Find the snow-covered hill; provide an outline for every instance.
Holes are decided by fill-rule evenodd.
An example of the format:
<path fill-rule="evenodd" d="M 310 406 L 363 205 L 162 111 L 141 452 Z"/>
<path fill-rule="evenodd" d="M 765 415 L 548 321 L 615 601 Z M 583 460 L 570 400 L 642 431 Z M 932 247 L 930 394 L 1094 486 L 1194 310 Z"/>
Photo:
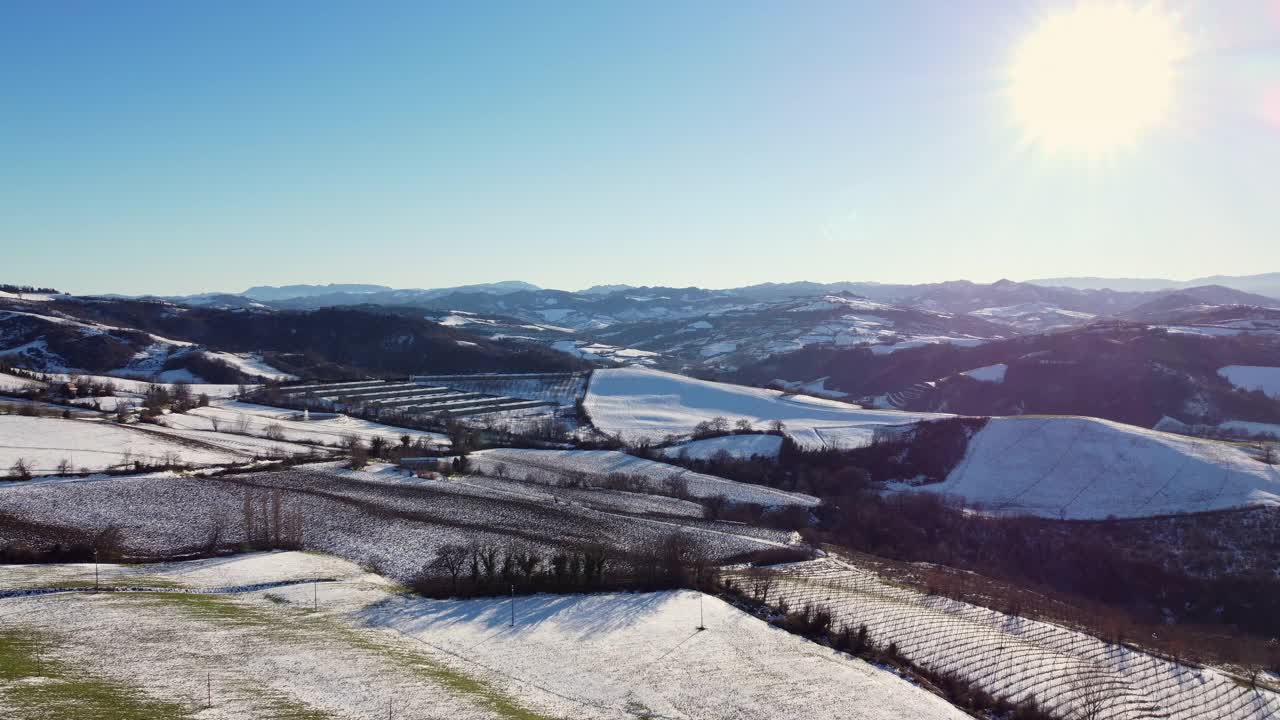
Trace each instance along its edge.
<path fill-rule="evenodd" d="M 1011 514 L 1025 513 L 1049 518 L 1100 519 L 1108 516 L 1133 517 L 1215 510 L 1253 505 L 1280 505 L 1280 467 L 1266 464 L 1236 444 L 1179 436 L 1092 418 L 1031 416 L 994 418 L 972 439 L 965 457 L 943 482 L 909 489 L 915 491 L 957 495 L 994 513 Z"/>
<path fill-rule="evenodd" d="M 677 477 L 692 498 L 708 498 L 722 496 L 734 503 L 751 503 L 766 506 L 796 505 L 810 507 L 818 504 L 817 498 L 798 493 L 785 492 L 764 486 L 737 482 L 710 475 L 692 472 L 680 467 L 608 450 L 539 450 L 499 448 L 475 453 L 470 456 L 473 464 L 482 471 L 492 473 L 498 465 L 506 465 L 506 472 L 518 477 L 525 477 L 533 470 L 535 478 L 540 473 L 548 475 L 547 482 L 565 479 L 573 473 L 586 473 L 599 480 L 618 473 L 641 479 L 655 491 L 663 491 L 663 484 Z"/>
<path fill-rule="evenodd" d="M 699 380 L 669 373 L 641 368 L 597 370 L 592 377 L 585 402 L 593 424 L 607 433 L 618 434 L 629 440 L 660 440 L 666 436 L 689 434 L 698 423 L 720 416 L 732 423 L 745 419 L 761 430 L 775 420 L 784 423 L 786 432 L 804 447 L 852 447 L 868 443 L 877 428 L 944 416 L 939 414 L 867 410 L 842 402 L 737 385 Z"/>
<path fill-rule="evenodd" d="M 781 630 L 717 598 L 692 591 L 580 594 L 458 600 L 433 600 L 398 591 L 392 583 L 349 562 L 313 553 L 287 552 L 185 562 L 126 566 L 92 565 L 0 566 L 0 587 L 164 586 L 168 593 L 113 593 L 108 603 L 99 595 L 77 592 L 0 599 L 5 628 L 46 638 L 42 663 L 36 658 L 0 679 L 0 692 L 13 687 L 42 687 L 56 708 L 26 700 L 20 707 L 42 717 L 82 717 L 61 693 L 69 682 L 49 669 L 72 666 L 76 683 L 88 676 L 126 699 L 138 695 L 168 699 L 177 717 L 193 706 L 206 718 L 337 717 L 455 718 L 459 720 L 514 718 L 760 720 L 963 720 L 967 716 L 946 701 L 887 670 Z M 187 652 L 173 652 L 174 636 L 186 639 Z M 76 633 L 49 633 L 49 627 L 76 627 Z M 156 717 L 142 710 L 130 717 Z"/>
<path fill-rule="evenodd" d="M 101 421 L 3 415 L 0 419 L 0 470 L 6 472 L 21 459 L 33 476 L 54 474 L 59 463 L 65 460 L 71 471 L 97 472 L 136 462 L 151 465 L 182 463 L 198 466 L 243 463 L 258 457 L 301 455 L 309 453 L 311 448 L 290 443 L 217 433 L 175 434 L 162 429 L 120 425 Z"/>
<path fill-rule="evenodd" d="M 779 435 L 761 434 L 743 434 L 694 440 L 662 448 L 660 452 L 665 457 L 684 457 L 695 460 L 704 460 L 712 458 L 721 453 L 727 453 L 730 458 L 749 458 L 755 456 L 773 458 L 779 454 L 782 439 Z"/>

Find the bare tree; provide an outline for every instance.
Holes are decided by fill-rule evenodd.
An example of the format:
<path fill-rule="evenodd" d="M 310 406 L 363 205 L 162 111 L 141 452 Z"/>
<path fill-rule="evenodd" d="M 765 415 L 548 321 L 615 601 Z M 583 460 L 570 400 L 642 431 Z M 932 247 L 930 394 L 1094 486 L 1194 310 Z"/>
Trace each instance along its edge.
<path fill-rule="evenodd" d="M 527 546 L 518 550 L 515 554 L 516 565 L 524 576 L 527 583 L 537 571 L 538 567 L 542 562 L 542 557 L 533 549 Z"/>
<path fill-rule="evenodd" d="M 184 412 L 192 406 L 192 395 L 190 385 L 185 382 L 179 382 L 172 385 L 171 396 L 171 400 L 174 411 L 179 412 Z"/>
<path fill-rule="evenodd" d="M 93 547 L 99 559 L 109 561 L 117 559 L 123 550 L 124 538 L 123 530 L 112 523 L 104 528 L 95 535 L 93 542 Z"/>
<path fill-rule="evenodd" d="M 205 554 L 210 555 L 215 554 L 220 546 L 224 536 L 227 519 L 225 513 L 217 513 L 211 518 L 210 525 L 206 534 L 204 549 Z"/>
<path fill-rule="evenodd" d="M 26 481 L 32 479 L 32 472 L 30 467 L 26 460 L 22 458 L 18 458 L 13 464 L 9 471 L 9 475 L 10 479 L 22 481 Z"/>
<path fill-rule="evenodd" d="M 478 558 L 483 569 L 486 580 L 492 580 L 495 576 L 497 572 L 499 549 L 495 544 L 478 545 L 475 550 L 475 556 Z"/>
<path fill-rule="evenodd" d="M 429 566 L 430 569 L 436 569 L 445 571 L 450 575 L 452 582 L 452 592 L 456 595 L 458 591 L 458 577 L 466 567 L 472 555 L 471 550 L 460 544 L 446 544 L 439 548 Z"/>
<path fill-rule="evenodd" d="M 368 464 L 369 458 L 369 453 L 363 444 L 357 442 L 349 451 L 349 460 L 348 467 L 353 470 L 358 470 L 362 469 Z"/>
<path fill-rule="evenodd" d="M 703 505 L 705 517 L 709 519 L 719 519 L 728 504 L 728 500 L 726 496 L 722 494 L 719 494 L 704 498 L 701 501 Z"/>
<path fill-rule="evenodd" d="M 674 474 L 665 479 L 664 484 L 666 492 L 673 497 L 682 499 L 686 499 L 690 496 L 689 491 L 688 480 L 682 475 Z"/>
<path fill-rule="evenodd" d="M 1082 672 L 1076 674 L 1070 682 L 1074 697 L 1070 716 L 1070 720 L 1101 720 L 1105 711 L 1113 704 L 1114 700 L 1111 688 L 1105 684 L 1105 679 L 1096 675 L 1087 675 Z"/>
<path fill-rule="evenodd" d="M 278 442 L 283 441 L 285 438 L 284 428 L 279 422 L 268 424 L 265 429 L 264 435 L 267 439 Z"/>
<path fill-rule="evenodd" d="M 57 465 L 57 474 L 64 476 L 70 474 L 72 471 L 72 462 L 67 458 L 62 458 Z"/>
<path fill-rule="evenodd" d="M 767 603 L 772 588 L 773 578 L 772 573 L 767 570 L 751 570 L 749 576 L 751 580 L 751 591 L 753 596 L 758 602 Z"/>

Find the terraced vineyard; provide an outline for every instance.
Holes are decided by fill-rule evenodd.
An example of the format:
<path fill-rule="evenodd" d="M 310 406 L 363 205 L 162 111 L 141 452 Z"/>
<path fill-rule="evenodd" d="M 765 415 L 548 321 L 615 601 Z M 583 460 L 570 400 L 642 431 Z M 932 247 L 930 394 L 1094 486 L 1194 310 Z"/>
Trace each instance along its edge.
<path fill-rule="evenodd" d="M 1095 717 L 1099 720 L 1194 720 L 1208 718 L 1223 720 L 1258 720 L 1280 716 L 1280 695 L 1264 689 L 1253 690 L 1245 683 L 1212 669 L 1193 667 L 1158 658 L 1123 645 L 1112 644 L 1061 626 L 1008 615 L 973 605 L 892 586 L 873 575 L 831 558 L 761 570 L 736 570 L 725 574 L 745 591 L 774 606 L 784 603 L 793 610 L 808 606 L 830 610 L 833 629 L 866 625 L 870 639 L 880 645 L 895 644 L 902 655 L 920 666 L 957 675 L 999 697 L 1017 701 L 1032 699 L 1061 717 Z M 1096 715 L 1082 715 L 1087 706 L 1099 711 Z"/>
<path fill-rule="evenodd" d="M 0 483 L 0 546 L 8 542 L 74 542 L 105 526 L 124 527 L 124 547 L 131 556 L 167 556 L 197 551 L 216 536 L 233 545 L 246 536 L 243 512 L 246 497 L 262 498 L 278 489 L 284 496 L 284 516 L 298 512 L 304 531 L 301 546 L 376 567 L 397 580 L 409 581 L 431 562 L 437 549 L 445 544 L 491 543 L 500 546 L 529 546 L 544 552 L 590 544 L 606 546 L 614 557 L 653 546 L 675 532 L 684 532 L 713 559 L 785 545 L 790 539 L 786 532 L 688 517 L 695 509 L 667 498 L 611 493 L 560 497 L 546 492 L 546 485 L 508 481 L 499 487 L 485 478 L 423 481 L 400 472 L 397 480 L 341 470 L 333 463 L 301 466 L 289 471 L 244 474 L 213 478 L 185 477 L 121 477 L 92 482 Z"/>
<path fill-rule="evenodd" d="M 284 388 L 280 391 L 292 400 L 313 408 L 346 410 L 360 408 L 377 412 L 386 411 L 454 418 L 500 413 L 508 416 L 513 412 L 543 414 L 559 403 L 547 400 L 514 397 L 486 392 L 473 392 L 460 388 L 417 379 L 403 382 L 373 381 L 294 385 Z"/>
<path fill-rule="evenodd" d="M 505 466 L 505 471 L 550 484 L 562 484 L 576 475 L 584 474 L 599 478 L 618 473 L 646 481 L 655 490 L 674 478 L 685 486 L 690 497 L 703 498 L 722 496 L 731 502 L 752 503 L 769 506 L 797 505 L 807 507 L 817 506 L 818 500 L 812 496 L 779 490 L 765 486 L 743 483 L 701 473 L 696 473 L 677 466 L 636 457 L 621 452 L 605 450 L 539 450 L 499 448 L 474 453 L 470 456 L 472 464 L 486 472 L 494 472 L 499 465 Z"/>
<path fill-rule="evenodd" d="M 437 375 L 425 376 L 411 376 L 411 380 L 422 384 L 446 386 L 460 391 L 499 395 L 531 400 L 552 402 L 562 406 L 571 406 L 586 393 L 588 373 L 521 373 L 514 374 Z"/>

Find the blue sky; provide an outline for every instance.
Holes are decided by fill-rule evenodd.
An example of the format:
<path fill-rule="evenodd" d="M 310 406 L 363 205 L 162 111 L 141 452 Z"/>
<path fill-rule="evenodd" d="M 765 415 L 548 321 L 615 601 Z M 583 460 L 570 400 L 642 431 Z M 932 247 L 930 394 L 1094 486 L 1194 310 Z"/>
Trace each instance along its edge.
<path fill-rule="evenodd" d="M 572 289 L 599 283 L 729 286 L 787 280 L 986 281 L 1075 274 L 1174 277 L 1280 271 L 1280 5 L 1270 0 L 1175 4 L 1194 49 L 1180 70 L 1172 120 L 1099 166 L 1043 152 L 1022 142 L 1003 93 L 1013 47 L 1057 3 L 1045 2 L 349 3 L 308 2 L 8 3 L 0 11 L 0 281 L 51 285 L 77 292 L 183 293 L 302 282 L 374 282 L 400 287 L 433 287 L 511 278 Z"/>

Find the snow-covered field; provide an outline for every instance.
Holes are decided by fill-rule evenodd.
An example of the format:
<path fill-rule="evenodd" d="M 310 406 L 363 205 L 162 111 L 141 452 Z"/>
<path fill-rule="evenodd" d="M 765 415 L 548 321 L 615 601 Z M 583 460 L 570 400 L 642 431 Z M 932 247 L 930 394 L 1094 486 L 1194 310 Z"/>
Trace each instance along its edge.
<path fill-rule="evenodd" d="M 754 434 L 732 435 L 684 442 L 661 449 L 661 454 L 667 457 L 676 457 L 683 456 L 696 460 L 705 460 L 723 452 L 734 458 L 749 458 L 755 456 L 773 458 L 778 455 L 783 439 L 776 435 Z"/>
<path fill-rule="evenodd" d="M 911 339 L 889 344 L 874 345 L 870 348 L 872 352 L 878 355 L 889 354 L 902 350 L 937 344 L 949 344 L 961 347 L 974 347 L 987 343 L 986 339 L 967 337 L 937 336 L 919 336 Z"/>
<path fill-rule="evenodd" d="M 0 482 L 0 505 L 8 516 L 39 526 L 91 533 L 111 525 L 125 528 L 123 542 L 129 554 L 146 557 L 167 556 L 203 548 L 217 529 L 226 545 L 234 546 L 244 539 L 243 505 L 247 495 L 260 498 L 274 489 L 282 491 L 286 516 L 295 513 L 304 521 L 304 548 L 334 554 L 406 582 L 418 575 L 443 544 L 481 542 L 499 546 L 528 545 L 547 553 L 587 543 L 604 545 L 619 558 L 624 552 L 651 547 L 673 533 L 683 532 L 713 559 L 786 545 L 793 540 L 789 532 L 697 519 L 658 498 L 643 503 L 644 497 L 620 493 L 563 493 L 539 483 L 485 481 L 482 477 L 435 481 L 393 477 L 392 473 L 353 473 L 339 468 L 337 463 L 305 464 L 291 470 L 216 477 L 125 476 L 87 481 Z M 13 540 L 24 541 L 24 528 L 0 526 L 0 545 Z M 46 543 L 75 540 L 60 531 L 44 538 Z"/>
<path fill-rule="evenodd" d="M 890 673 L 772 627 L 716 599 L 691 592 L 517 597 L 514 627 L 507 598 L 439 602 L 401 594 L 382 579 L 344 561 L 298 553 L 278 553 L 134 568 L 103 566 L 102 574 L 116 584 L 161 583 L 175 588 L 226 589 L 253 584 L 324 577 L 338 582 L 296 584 L 238 593 L 195 595 L 179 593 L 76 593 L 0 599 L 5 632 L 44 645 L 38 662 L 21 663 L 17 677 L 0 676 L 0 715 L 59 712 L 78 689 L 68 678 L 108 683 L 133 704 L 161 701 L 206 720 L 254 717 L 332 717 L 567 718 L 764 719 L 959 720 L 967 716 L 940 699 Z M 0 587 L 18 579 L 24 585 L 91 581 L 92 566 L 42 566 L 0 570 Z M 20 688 L 34 684 L 46 689 L 39 704 Z"/>
<path fill-rule="evenodd" d="M 660 354 L 655 352 L 623 347 L 614 346 L 601 343 L 576 340 L 560 340 L 551 344 L 551 348 L 586 360 L 612 360 L 627 364 L 644 365 L 653 365 Z"/>
<path fill-rule="evenodd" d="M 788 434 L 804 447 L 857 447 L 870 442 L 876 428 L 947 416 L 937 414 L 866 410 L 850 404 L 800 395 L 785 395 L 778 391 L 707 381 L 642 368 L 599 369 L 593 373 L 585 403 L 593 423 L 606 433 L 619 434 L 629 440 L 647 439 L 660 440 L 665 436 L 687 434 L 700 422 L 722 415 L 731 423 L 744 418 L 763 430 L 773 420 L 782 420 Z"/>
<path fill-rule="evenodd" d="M 143 395 L 152 383 L 148 381 L 122 377 L 73 373 L 38 373 L 42 381 L 0 373 L 0 392 L 38 389 L 49 383 L 64 383 L 77 380 L 106 384 L 111 383 L 118 392 L 134 395 Z M 212 398 L 226 398 L 234 396 L 238 391 L 238 386 L 223 384 L 207 384 L 198 383 L 188 385 L 193 395 L 205 394 Z M 173 383 L 162 383 L 171 389 Z"/>
<path fill-rule="evenodd" d="M 1006 364 L 1000 363 L 970 370 L 960 374 L 982 382 L 989 382 L 998 384 L 1003 382 L 1008 368 Z"/>
<path fill-rule="evenodd" d="M 259 354 L 204 351 L 206 357 L 227 363 L 246 375 L 265 378 L 271 380 L 287 381 L 299 379 L 294 375 L 285 373 L 266 363 Z"/>
<path fill-rule="evenodd" d="M 1082 699 L 1099 692 L 1105 707 L 1096 720 L 1133 720 L 1155 718 L 1174 720 L 1259 720 L 1280 716 L 1280 695 L 1256 689 L 1212 669 L 1183 666 L 1055 625 L 1004 614 L 935 595 L 927 595 L 883 582 L 874 575 L 830 558 L 772 567 L 766 601 L 775 605 L 782 601 L 795 610 L 808 604 L 832 610 L 832 629 L 866 624 L 870 641 L 883 645 L 893 642 L 907 659 L 937 670 L 953 672 L 997 696 L 1018 700 L 1031 698 L 1061 717 L 1083 717 Z M 761 587 L 749 572 L 730 573 L 748 595 Z"/>
<path fill-rule="evenodd" d="M 286 443 L 275 443 L 250 446 L 234 436 L 188 437 L 171 436 L 141 428 L 100 421 L 6 415 L 0 417 L 0 472 L 5 472 L 20 459 L 26 462 L 34 474 L 51 474 L 62 460 L 66 459 L 74 470 L 100 471 L 132 460 L 156 464 L 171 460 L 198 466 L 246 462 L 256 455 L 273 455 L 277 449 L 287 449 L 282 454 L 291 454 Z M 295 448 L 295 452 L 305 452 L 304 448 Z"/>
<path fill-rule="evenodd" d="M 550 482 L 571 473 L 587 473 L 600 478 L 616 473 L 645 478 L 657 490 L 670 478 L 677 477 L 687 484 L 689 495 L 695 498 L 722 496 L 733 502 L 758 504 L 768 506 L 790 505 L 815 506 L 819 501 L 811 496 L 777 490 L 769 487 L 738 482 L 710 475 L 692 472 L 680 467 L 608 450 L 537 450 L 501 448 L 474 453 L 469 457 L 476 468 L 493 473 L 500 464 L 514 477 L 524 477 L 529 470 L 551 474 Z"/>
<path fill-rule="evenodd" d="M 12 375 L 5 373 L 0 373 L 0 392 L 7 392 L 37 390 L 44 387 L 44 383 L 29 378 Z"/>
<path fill-rule="evenodd" d="M 231 401 L 191 410 L 184 414 L 167 415 L 162 418 L 162 424 L 176 429 L 232 432 L 262 436 L 273 434 L 286 441 L 336 445 L 340 445 L 351 435 L 366 441 L 375 436 L 382 437 L 392 444 L 399 444 L 401 437 L 407 435 L 414 441 L 424 437 L 435 445 L 448 446 L 448 438 L 443 434 L 397 427 L 342 415 L 312 420 L 302 420 L 300 411 L 235 401 Z"/>
<path fill-rule="evenodd" d="M 1219 423 L 1218 427 L 1225 430 L 1241 432 L 1254 437 L 1268 437 L 1280 439 L 1280 424 L 1252 422 L 1233 420 L 1230 420 Z"/>
<path fill-rule="evenodd" d="M 571 406 L 583 396 L 588 375 L 584 373 L 521 373 L 513 374 L 437 375 L 413 375 L 410 379 L 420 384 L 444 386 L 455 390 L 524 399 L 554 402 L 563 406 Z"/>
<path fill-rule="evenodd" d="M 110 383 L 114 385 L 117 391 L 139 395 L 146 393 L 149 386 L 153 384 L 152 381 L 101 375 L 90 375 L 78 373 L 40 373 L 46 380 L 54 382 L 67 382 L 78 379 L 86 379 L 91 382 Z M 235 396 L 239 389 L 238 385 L 228 384 L 216 384 L 197 383 L 188 385 L 192 395 L 206 394 L 211 398 L 229 398 Z M 171 390 L 173 382 L 162 383 Z M 251 388 L 256 386 L 246 386 Z"/>
<path fill-rule="evenodd" d="M 1270 396 L 1280 398 L 1280 367 L 1260 366 L 1247 366 L 1234 365 L 1222 367 L 1218 370 L 1218 374 L 1224 377 L 1234 386 L 1247 390 L 1260 390 Z"/>
<path fill-rule="evenodd" d="M 910 490 L 958 495 L 996 513 L 1027 513 L 1051 518 L 1088 519 L 1147 516 L 1181 512 L 1195 512 L 1261 504 L 1280 505 L 1280 467 L 1264 464 L 1234 444 L 1174 435 L 1092 418 L 1027 416 L 994 418 L 971 440 L 967 453 L 945 482 L 921 486 Z"/>

